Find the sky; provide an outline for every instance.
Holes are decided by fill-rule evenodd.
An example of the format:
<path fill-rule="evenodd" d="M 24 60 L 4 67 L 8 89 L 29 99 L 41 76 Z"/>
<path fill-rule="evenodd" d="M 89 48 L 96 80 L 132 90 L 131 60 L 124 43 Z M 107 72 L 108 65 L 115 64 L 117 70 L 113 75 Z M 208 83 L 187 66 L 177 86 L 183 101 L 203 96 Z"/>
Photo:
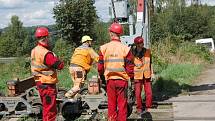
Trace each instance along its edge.
<path fill-rule="evenodd" d="M 0 28 L 2 28 L 7 27 L 10 21 L 11 16 L 16 15 L 19 17 L 20 21 L 22 21 L 24 26 L 29 26 L 46 25 L 50 25 L 55 23 L 55 21 L 53 18 L 53 14 L 52 10 L 55 4 L 55 1 L 59 1 L 57 0 L 0 0 Z M 95 0 L 95 5 L 97 12 L 98 15 L 102 21 L 108 21 L 110 18 L 109 13 L 109 9 L 110 1 L 112 0 Z M 211 5 L 215 5 L 215 0 L 202 0 L 202 3 L 206 3 Z"/>

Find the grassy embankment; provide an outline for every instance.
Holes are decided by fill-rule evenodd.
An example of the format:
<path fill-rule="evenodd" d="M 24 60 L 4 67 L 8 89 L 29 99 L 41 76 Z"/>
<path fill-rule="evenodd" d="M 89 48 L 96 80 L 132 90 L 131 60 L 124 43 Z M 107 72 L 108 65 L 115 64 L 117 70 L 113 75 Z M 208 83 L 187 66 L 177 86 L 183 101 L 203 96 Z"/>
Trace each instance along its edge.
<path fill-rule="evenodd" d="M 189 89 L 190 86 L 192 86 L 192 82 L 200 73 L 205 66 L 206 65 L 211 64 L 214 62 L 213 55 L 209 53 L 207 49 L 205 47 L 199 46 L 191 42 L 180 42 L 176 43 L 167 38 L 166 40 L 161 43 L 154 43 L 152 47 L 153 59 L 154 67 L 159 77 L 158 81 L 153 82 L 153 86 L 154 96 L 167 98 L 178 95 L 180 93 Z"/>

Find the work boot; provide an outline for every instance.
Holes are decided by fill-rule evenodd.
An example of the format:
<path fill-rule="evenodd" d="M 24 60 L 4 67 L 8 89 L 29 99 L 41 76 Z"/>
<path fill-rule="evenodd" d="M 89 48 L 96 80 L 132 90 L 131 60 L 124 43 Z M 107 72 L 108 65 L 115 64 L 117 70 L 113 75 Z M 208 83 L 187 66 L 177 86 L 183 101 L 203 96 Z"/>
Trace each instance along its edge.
<path fill-rule="evenodd" d="M 149 109 L 146 109 L 140 114 L 141 118 L 146 119 L 148 120 L 146 121 L 152 121 L 152 116 L 150 112 L 149 113 Z"/>
<path fill-rule="evenodd" d="M 137 117 L 135 118 L 141 118 L 142 110 L 138 110 L 138 109 L 133 112 L 135 113 Z"/>

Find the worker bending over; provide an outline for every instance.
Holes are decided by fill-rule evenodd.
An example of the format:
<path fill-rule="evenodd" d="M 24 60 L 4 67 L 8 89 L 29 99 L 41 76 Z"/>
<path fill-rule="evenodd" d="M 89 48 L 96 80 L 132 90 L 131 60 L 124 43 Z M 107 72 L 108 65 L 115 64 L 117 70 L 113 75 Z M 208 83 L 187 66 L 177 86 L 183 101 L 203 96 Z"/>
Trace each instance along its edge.
<path fill-rule="evenodd" d="M 90 36 L 84 35 L 81 40 L 82 44 L 82 45 L 76 48 L 71 58 L 71 63 L 69 68 L 71 76 L 73 83 L 73 87 L 64 95 L 68 98 L 74 98 L 75 96 L 83 85 L 84 85 L 87 75 L 87 74 L 90 70 L 91 66 L 93 63 L 93 61 L 98 62 L 98 55 L 93 49 L 91 46 L 92 44 L 92 40 L 93 40 Z"/>

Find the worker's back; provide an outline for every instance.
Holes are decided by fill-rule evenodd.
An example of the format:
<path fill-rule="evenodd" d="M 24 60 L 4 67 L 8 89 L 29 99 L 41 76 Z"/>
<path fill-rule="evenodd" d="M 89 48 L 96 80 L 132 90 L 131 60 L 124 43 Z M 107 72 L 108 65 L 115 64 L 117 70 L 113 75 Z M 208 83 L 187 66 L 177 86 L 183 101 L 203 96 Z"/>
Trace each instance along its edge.
<path fill-rule="evenodd" d="M 76 48 L 72 56 L 71 60 L 71 64 L 75 64 L 80 66 L 84 68 L 85 70 L 89 70 L 91 66 L 90 66 L 93 60 L 91 58 L 90 51 L 92 48 L 85 46 L 81 45 L 83 46 L 78 46 L 80 47 Z"/>
<path fill-rule="evenodd" d="M 130 50 L 130 48 L 122 44 L 121 42 L 117 41 L 112 41 L 108 43 L 102 46 L 101 45 L 101 50 L 102 54 L 104 57 L 104 64 L 105 70 L 104 74 L 107 80 L 108 79 L 120 79 L 127 80 L 128 78 L 128 76 L 126 72 L 125 71 L 125 60 L 124 60 Z"/>

